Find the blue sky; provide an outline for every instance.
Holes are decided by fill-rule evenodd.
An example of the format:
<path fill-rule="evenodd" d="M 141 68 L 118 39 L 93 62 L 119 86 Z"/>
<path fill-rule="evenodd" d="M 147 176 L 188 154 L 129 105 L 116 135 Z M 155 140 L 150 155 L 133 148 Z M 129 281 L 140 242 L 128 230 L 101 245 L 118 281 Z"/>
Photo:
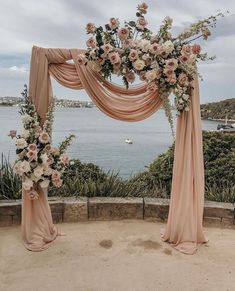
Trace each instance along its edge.
<path fill-rule="evenodd" d="M 86 22 L 93 22 L 100 26 L 107 23 L 110 17 L 118 17 L 120 21 L 135 19 L 136 6 L 142 1 L 128 0 L 42 0 L 38 1 L 30 0 L 9 0 L 0 2 L 0 96 L 19 96 L 24 84 L 28 82 L 31 47 L 34 45 L 46 47 L 84 48 L 87 37 L 85 30 Z M 201 63 L 199 69 L 205 81 L 201 82 L 201 103 L 235 97 L 234 77 L 235 73 L 235 1 L 227 0 L 199 0 L 195 1 L 183 0 L 159 0 L 157 1 L 146 1 L 150 8 L 146 17 L 152 30 L 157 31 L 162 19 L 167 15 L 173 18 L 173 33 L 177 33 L 196 20 L 206 17 L 219 11 L 223 12 L 230 11 L 228 16 L 218 21 L 217 27 L 213 32 L 213 36 L 206 42 L 202 43 L 203 49 L 211 55 L 218 56 L 213 62 Z M 75 91 L 64 88 L 53 82 L 53 92 L 59 98 L 66 98 L 84 100 L 89 100 L 84 91 Z"/>

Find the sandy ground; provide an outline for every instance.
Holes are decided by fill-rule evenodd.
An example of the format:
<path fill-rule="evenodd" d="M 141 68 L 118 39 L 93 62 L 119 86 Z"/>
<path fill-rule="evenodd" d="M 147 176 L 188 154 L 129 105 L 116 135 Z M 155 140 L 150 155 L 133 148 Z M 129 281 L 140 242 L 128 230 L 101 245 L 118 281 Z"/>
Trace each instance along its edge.
<path fill-rule="evenodd" d="M 90 222 L 71 224 L 62 224 L 57 226 L 67 235 L 59 238 L 49 249 L 42 252 L 35 253 L 25 250 L 21 242 L 20 227 L 0 228 L 0 291 L 12 290 L 17 291 L 39 291 L 43 290 L 58 291 L 63 290 L 68 291 L 72 290 L 79 291 L 110 291 L 114 290 L 133 291 L 155 290 L 186 291 L 194 290 L 201 291 L 225 291 L 235 290 L 235 230 L 211 228 L 204 229 L 210 241 L 207 245 L 201 246 L 196 254 L 192 256 L 181 254 L 160 240 L 160 229 L 165 225 L 158 223 L 139 221 L 113 221 L 111 222 Z"/>

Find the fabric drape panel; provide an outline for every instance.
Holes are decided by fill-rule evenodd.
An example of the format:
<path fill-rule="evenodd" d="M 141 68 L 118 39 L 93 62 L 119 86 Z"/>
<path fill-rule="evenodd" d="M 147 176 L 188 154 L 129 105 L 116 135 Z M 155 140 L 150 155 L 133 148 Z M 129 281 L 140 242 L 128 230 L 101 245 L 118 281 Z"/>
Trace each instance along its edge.
<path fill-rule="evenodd" d="M 199 90 L 198 79 L 196 76 L 193 85 L 194 89 L 191 96 L 191 104 L 190 111 L 182 113 L 178 118 L 177 122 L 176 141 L 175 146 L 174 161 L 172 185 L 170 206 L 167 226 L 163 234 L 163 240 L 167 241 L 173 244 L 175 248 L 186 254 L 192 254 L 196 252 L 197 248 L 197 244 L 204 243 L 207 241 L 204 235 L 202 226 L 204 198 L 204 169 L 203 160 L 201 118 L 200 113 Z"/>
<path fill-rule="evenodd" d="M 51 243 L 55 240 L 58 235 L 57 229 L 54 225 L 52 219 L 50 208 L 47 199 L 47 189 L 43 190 L 38 188 L 39 198 L 35 200 L 30 200 L 25 190 L 22 190 L 22 224 L 21 226 L 23 239 L 25 246 L 28 250 L 35 251 L 40 251 L 45 249 L 50 246 Z"/>
<path fill-rule="evenodd" d="M 85 89 L 87 93 L 100 110 L 110 117 L 120 120 L 131 122 L 142 120 L 153 114 L 162 104 L 162 100 L 160 95 L 157 91 L 153 92 L 146 92 L 146 84 L 134 86 L 128 89 L 103 79 L 97 72 L 93 71 L 89 65 L 86 66 L 77 64 L 77 55 L 84 51 L 76 49 L 48 49 L 33 47 L 32 53 L 30 74 L 29 91 L 29 95 L 37 110 L 43 123 L 45 118 L 52 95 L 50 75 L 62 85 L 74 89 Z M 175 155 L 172 186 L 170 207 L 168 221 L 166 229 L 162 236 L 164 240 L 170 242 L 179 250 L 186 253 L 191 254 L 195 252 L 198 243 L 202 243 L 206 241 L 203 233 L 202 226 L 204 186 L 204 180 L 200 114 L 199 101 L 198 81 L 195 77 L 194 86 L 191 97 L 192 105 L 190 111 L 182 114 L 178 117 L 177 124 Z M 26 228 L 27 221 L 32 221 L 30 218 L 36 213 L 41 213 L 36 208 L 43 206 L 40 204 L 29 203 L 23 194 L 22 219 L 22 225 L 25 242 L 29 241 L 30 236 L 30 245 L 35 237 L 35 246 L 39 240 L 33 234 L 40 221 L 28 222 L 29 226 Z M 44 220 L 40 219 L 41 238 L 46 237 L 49 244 L 56 237 L 55 232 L 51 233 L 52 226 L 51 214 L 47 198 L 40 200 L 44 206 Z M 34 247 L 34 250 L 39 250 L 45 248 L 45 244 L 38 243 L 38 247 Z M 74 63 L 67 63 L 67 61 L 72 59 Z M 52 236 L 48 240 L 48 234 Z M 46 228 L 41 228 L 43 224 Z"/>

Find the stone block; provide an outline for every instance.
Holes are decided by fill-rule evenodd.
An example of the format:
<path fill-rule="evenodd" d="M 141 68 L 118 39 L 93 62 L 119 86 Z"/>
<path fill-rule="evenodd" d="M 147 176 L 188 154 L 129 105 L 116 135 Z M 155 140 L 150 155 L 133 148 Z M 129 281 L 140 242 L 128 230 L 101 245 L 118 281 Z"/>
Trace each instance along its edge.
<path fill-rule="evenodd" d="M 13 223 L 13 216 L 11 215 L 1 215 L 0 213 L 0 227 L 2 227 L 11 226 Z"/>
<path fill-rule="evenodd" d="M 156 198 L 144 198 L 144 219 L 147 220 L 154 220 L 163 222 L 167 221 L 169 209 L 169 201 L 168 199 Z"/>
<path fill-rule="evenodd" d="M 204 217 L 203 220 L 203 226 L 219 227 L 223 226 L 222 225 L 222 219 L 219 217 Z"/>
<path fill-rule="evenodd" d="M 89 220 L 111 220 L 134 219 L 143 219 L 143 198 L 119 198 L 103 197 L 97 198 L 99 197 L 89 198 L 88 205 L 88 216 Z"/>
<path fill-rule="evenodd" d="M 223 228 L 230 228 L 235 229 L 235 220 L 232 218 L 222 218 L 222 222 L 221 223 Z"/>
<path fill-rule="evenodd" d="M 234 207 L 232 204 L 228 203 L 215 202 L 211 201 L 206 201 L 204 207 L 204 216 L 207 217 L 216 217 L 225 218 L 229 218 L 229 219 L 234 217 Z"/>
<path fill-rule="evenodd" d="M 88 201 L 86 197 L 78 197 L 80 198 L 66 199 L 64 202 L 64 209 L 63 222 L 75 222 L 84 221 L 88 220 L 88 212 L 87 201 Z"/>

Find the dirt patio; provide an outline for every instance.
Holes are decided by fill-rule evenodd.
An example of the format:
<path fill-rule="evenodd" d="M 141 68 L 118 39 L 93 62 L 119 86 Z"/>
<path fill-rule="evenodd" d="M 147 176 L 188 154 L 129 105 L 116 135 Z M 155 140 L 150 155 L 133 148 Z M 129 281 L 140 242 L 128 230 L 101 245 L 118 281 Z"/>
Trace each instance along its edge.
<path fill-rule="evenodd" d="M 149 290 L 158 291 L 164 290 L 177 291 L 211 291 L 230 291 L 235 290 L 235 230 L 215 228 L 205 228 L 206 235 L 210 240 L 208 244 L 200 247 L 196 255 L 191 256 L 182 254 L 160 240 L 160 230 L 165 224 L 135 220 L 128 221 L 98 221 L 64 224 L 57 225 L 60 230 L 67 235 L 62 236 L 48 249 L 42 252 L 35 253 L 25 250 L 21 240 L 20 227 L 10 227 L 0 228 L 0 291 L 30 291 L 53 290 L 97 291 L 128 290 L 139 291 Z"/>

